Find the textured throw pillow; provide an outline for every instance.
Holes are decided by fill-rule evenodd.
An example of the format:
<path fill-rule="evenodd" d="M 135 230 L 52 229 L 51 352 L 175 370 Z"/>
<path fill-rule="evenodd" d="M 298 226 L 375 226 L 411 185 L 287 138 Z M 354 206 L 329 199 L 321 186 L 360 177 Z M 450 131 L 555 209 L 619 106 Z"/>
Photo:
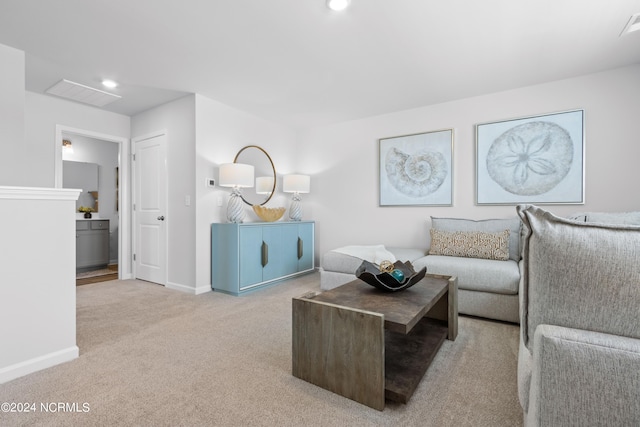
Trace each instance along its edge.
<path fill-rule="evenodd" d="M 497 233 L 507 229 L 510 230 L 509 245 L 509 258 L 517 262 L 520 260 L 521 250 L 521 242 L 520 238 L 521 232 L 521 221 L 519 217 L 500 219 L 493 219 L 475 220 L 460 218 L 442 218 L 431 216 L 431 225 L 432 229 L 451 232 L 455 231 L 470 232 L 478 232 Z"/>
<path fill-rule="evenodd" d="M 451 232 L 438 230 L 433 228 L 430 230 L 431 236 L 431 245 L 429 255 L 439 255 L 499 260 L 509 260 L 509 240 L 510 230 L 494 233 L 475 231 L 464 232 L 462 231 L 455 231 Z"/>

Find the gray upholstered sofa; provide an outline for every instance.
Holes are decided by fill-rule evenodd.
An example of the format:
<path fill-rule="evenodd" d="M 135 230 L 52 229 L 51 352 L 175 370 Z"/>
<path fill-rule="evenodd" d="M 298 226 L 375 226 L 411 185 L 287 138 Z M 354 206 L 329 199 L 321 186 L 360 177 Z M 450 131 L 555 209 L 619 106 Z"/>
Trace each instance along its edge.
<path fill-rule="evenodd" d="M 386 247 L 398 260 L 411 262 L 417 271 L 426 265 L 428 273 L 458 276 L 458 304 L 460 313 L 517 323 L 519 319 L 519 306 L 518 289 L 520 281 L 521 235 L 521 220 L 517 217 L 505 219 L 472 220 L 456 218 L 431 218 L 431 238 L 436 232 L 453 234 L 457 232 L 470 233 L 480 232 L 495 235 L 509 230 L 504 256 L 504 260 L 479 258 L 482 254 L 468 253 L 463 256 L 435 255 L 432 247 L 435 242 L 430 239 L 425 240 L 430 250 L 400 248 Z M 362 262 L 362 258 L 345 254 L 338 249 L 326 252 L 321 261 L 321 289 L 325 290 L 334 288 L 355 279 L 355 271 Z"/>
<path fill-rule="evenodd" d="M 516 208 L 524 223 L 522 274 L 519 294 L 521 301 L 521 334 L 518 365 L 518 391 L 526 426 L 640 426 L 640 226 L 605 224 L 614 220 L 610 214 L 591 214 L 571 220 L 560 218 L 535 206 L 523 205 Z M 614 222 L 634 223 L 640 215 L 635 213 Z"/>

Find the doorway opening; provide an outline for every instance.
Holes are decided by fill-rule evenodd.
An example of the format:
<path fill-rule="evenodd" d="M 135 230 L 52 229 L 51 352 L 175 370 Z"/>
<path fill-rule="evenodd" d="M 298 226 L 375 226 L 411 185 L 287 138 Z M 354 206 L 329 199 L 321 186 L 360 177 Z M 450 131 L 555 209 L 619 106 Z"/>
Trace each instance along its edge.
<path fill-rule="evenodd" d="M 59 188 L 83 188 L 76 209 L 76 257 L 77 285 L 107 280 L 131 278 L 130 247 L 130 220 L 128 139 L 126 138 L 58 125 L 56 129 L 56 149 L 55 186 Z M 63 140 L 68 142 L 63 150 Z M 89 214 L 79 212 L 90 210 Z M 68 148 L 70 142 L 72 149 Z"/>

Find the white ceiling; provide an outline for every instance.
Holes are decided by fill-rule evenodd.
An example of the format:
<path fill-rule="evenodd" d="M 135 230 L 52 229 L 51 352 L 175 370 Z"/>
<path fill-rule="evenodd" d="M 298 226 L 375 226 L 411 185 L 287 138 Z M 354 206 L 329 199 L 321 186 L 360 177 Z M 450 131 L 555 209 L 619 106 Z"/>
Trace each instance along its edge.
<path fill-rule="evenodd" d="M 129 116 L 188 93 L 198 93 L 228 105 L 289 126 L 301 128 L 386 113 L 540 83 L 640 63 L 640 32 L 619 36 L 631 16 L 640 11 L 640 0 L 353 0 L 350 8 L 340 14 L 327 9 L 323 0 L 0 0 L 0 43 L 26 51 L 26 89 L 40 94 L 62 78 L 99 89 L 102 78 L 112 78 L 121 84 L 114 92 L 123 98 L 103 108 Z"/>

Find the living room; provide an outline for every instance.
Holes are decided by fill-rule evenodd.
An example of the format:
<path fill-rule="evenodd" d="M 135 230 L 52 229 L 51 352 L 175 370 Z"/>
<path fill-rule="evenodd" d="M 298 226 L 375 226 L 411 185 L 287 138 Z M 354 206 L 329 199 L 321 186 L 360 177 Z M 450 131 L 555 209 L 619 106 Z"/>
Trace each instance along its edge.
<path fill-rule="evenodd" d="M 329 250 L 349 244 L 425 247 L 430 217 L 501 218 L 516 216 L 514 205 L 476 205 L 476 185 L 475 126 L 482 123 L 581 109 L 585 111 L 584 170 L 584 203 L 550 205 L 547 209 L 561 216 L 584 211 L 619 212 L 639 210 L 640 199 L 631 187 L 640 177 L 636 163 L 640 155 L 640 146 L 637 142 L 637 119 L 640 115 L 640 58 L 636 57 L 624 65 L 605 66 L 608 53 L 595 47 L 591 60 L 577 63 L 560 78 L 504 89 L 465 95 L 430 104 L 421 104 L 309 127 L 285 125 L 229 105 L 199 93 L 191 93 L 131 116 L 85 106 L 27 90 L 25 81 L 31 57 L 9 43 L 10 39 L 0 38 L 3 67 L 11 78 L 0 84 L 3 109 L 1 143 L 11 155 L 1 159 L 0 184 L 24 187 L 55 187 L 55 129 L 58 124 L 132 140 L 162 128 L 169 134 L 168 151 L 169 208 L 172 223 L 168 237 L 167 286 L 194 295 L 210 291 L 210 224 L 225 221 L 225 206 L 219 206 L 219 199 L 227 200 L 230 191 L 219 187 L 209 188 L 203 184 L 209 178 L 217 179 L 218 165 L 232 161 L 235 153 L 245 145 L 258 144 L 272 156 L 279 176 L 297 172 L 311 175 L 311 192 L 303 196 L 304 219 L 316 221 L 316 266 L 320 265 L 321 256 Z M 453 128 L 453 194 L 451 206 L 425 207 L 383 207 L 378 204 L 379 139 Z M 639 32 L 619 37 L 619 31 L 609 37 L 615 41 L 639 47 Z M 290 197 L 279 190 L 269 206 L 288 206 Z M 474 79 L 474 63 L 468 63 L 463 73 L 471 83 Z M 3 298 L 3 313 L 15 312 L 12 300 Z M 132 277 L 132 263 L 124 262 L 124 278 Z M 543 74 L 555 64 L 542 62 L 539 66 Z M 189 194 L 194 203 L 189 207 L 184 204 L 184 196 Z M 131 247 L 130 231 L 121 244 Z M 8 283 L 3 280 L 3 295 L 9 295 Z M 16 319 L 3 317 L 3 322 L 8 325 Z M 619 16 L 625 22 L 629 17 L 626 11 Z M 638 4 L 624 2 L 627 9 Z M 2 368 L 19 363 L 13 360 Z"/>

